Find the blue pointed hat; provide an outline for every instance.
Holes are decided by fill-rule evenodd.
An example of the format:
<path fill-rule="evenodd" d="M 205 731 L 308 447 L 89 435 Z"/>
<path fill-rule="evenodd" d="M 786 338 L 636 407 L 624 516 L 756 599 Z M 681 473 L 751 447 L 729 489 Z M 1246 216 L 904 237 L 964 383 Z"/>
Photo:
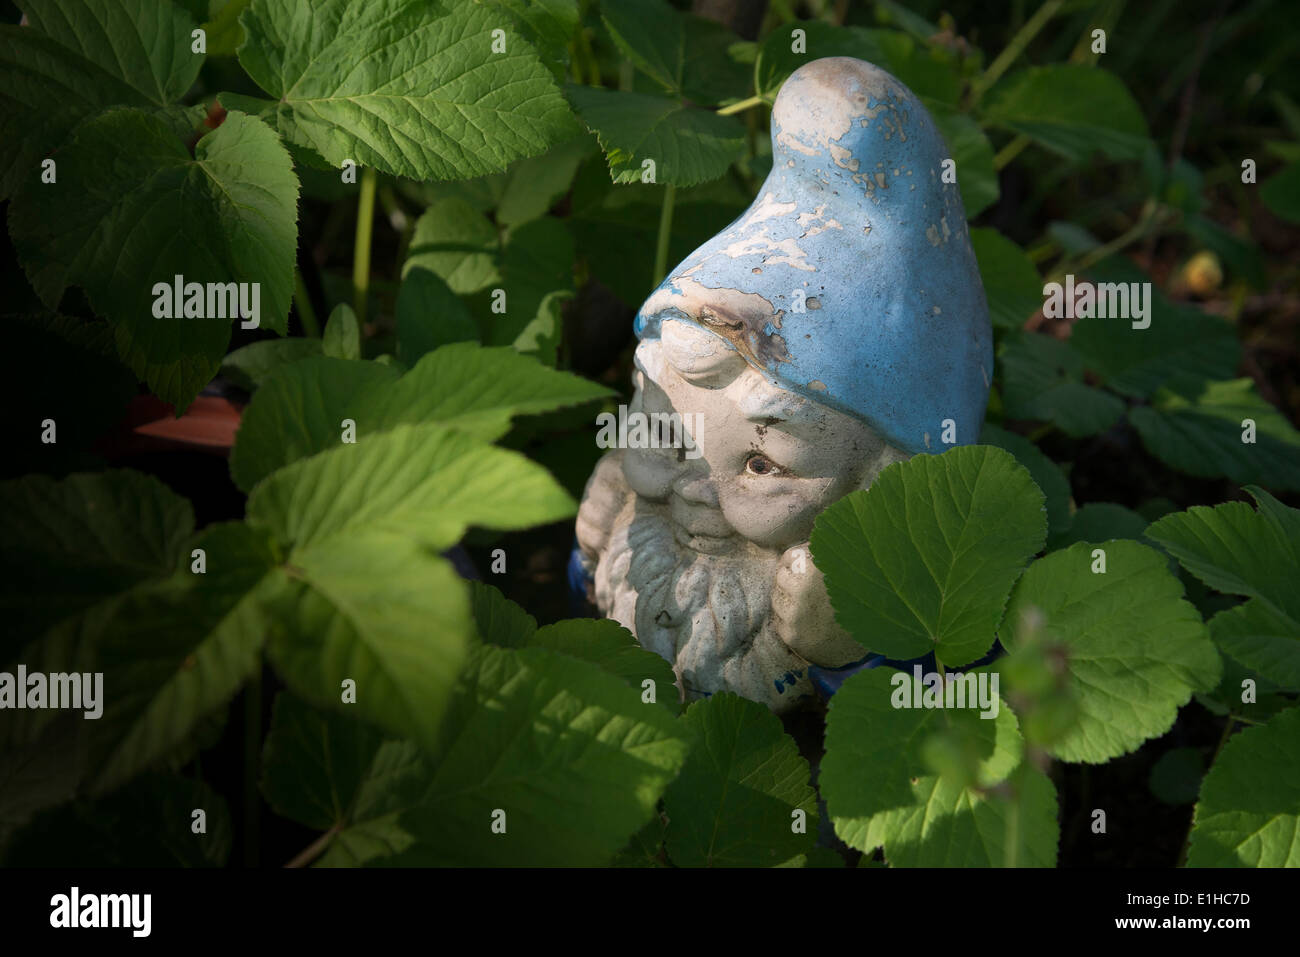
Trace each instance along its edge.
<path fill-rule="evenodd" d="M 641 307 L 634 329 L 640 338 L 657 338 L 662 319 L 690 320 L 723 338 L 756 368 L 783 387 L 862 419 L 893 445 L 909 453 L 942 451 L 943 420 L 954 420 L 958 445 L 977 442 L 985 411 L 993 360 L 987 307 L 957 185 L 944 182 L 944 163 L 951 155 L 921 102 L 899 80 L 871 63 L 838 56 L 810 62 L 791 75 L 782 88 L 772 111 L 773 168 L 747 212 L 681 262 Z"/>

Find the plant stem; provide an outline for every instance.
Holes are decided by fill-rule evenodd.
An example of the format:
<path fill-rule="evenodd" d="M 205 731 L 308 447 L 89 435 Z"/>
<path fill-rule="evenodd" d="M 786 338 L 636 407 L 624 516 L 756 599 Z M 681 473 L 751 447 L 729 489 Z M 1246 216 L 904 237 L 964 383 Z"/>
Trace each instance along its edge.
<path fill-rule="evenodd" d="M 981 76 L 973 84 L 970 95 L 970 102 L 973 106 L 1019 57 L 1027 46 L 1037 34 L 1056 13 L 1063 4 L 1063 0 L 1047 0 L 1016 34 L 1008 45 Z"/>
<path fill-rule="evenodd" d="M 1025 135 L 1021 134 L 1014 138 L 994 156 L 993 165 L 995 171 L 1000 171 L 1025 149 L 1032 141 Z"/>
<path fill-rule="evenodd" d="M 372 231 L 377 180 L 377 175 L 373 167 L 365 167 L 362 172 L 358 202 L 354 249 L 353 274 L 354 299 L 353 306 L 359 325 L 364 325 L 366 318 L 366 309 L 370 272 Z"/>
<path fill-rule="evenodd" d="M 716 111 L 718 115 L 724 116 L 731 115 L 742 112 L 765 102 L 764 97 L 755 95 L 721 108 Z"/>
<path fill-rule="evenodd" d="M 286 868 L 301 868 L 308 865 L 323 853 L 342 828 L 342 824 L 335 824 L 327 831 L 285 865 Z"/>
<path fill-rule="evenodd" d="M 261 662 L 246 687 L 244 694 L 244 828 L 244 866 L 256 868 L 259 864 L 260 836 L 260 809 L 261 801 L 258 786 L 262 740 L 261 731 L 262 687 Z"/>
<path fill-rule="evenodd" d="M 1018 868 L 1018 856 L 1019 830 L 1018 823 L 1020 805 L 1018 792 L 1008 804 L 1004 841 L 1004 868 Z"/>
<path fill-rule="evenodd" d="M 294 274 L 294 303 L 305 333 L 310 337 L 320 338 L 321 334 L 319 325 L 300 271 L 295 267 Z"/>
<path fill-rule="evenodd" d="M 1107 243 L 1091 250 L 1073 263 L 1059 265 L 1047 282 L 1060 281 L 1066 274 L 1085 270 L 1091 266 L 1133 244 L 1145 236 L 1153 229 L 1159 208 L 1153 200 L 1148 200 L 1139 219 L 1129 230 Z"/>
<path fill-rule="evenodd" d="M 666 275 L 668 267 L 668 255 L 675 198 L 675 185 L 667 184 L 665 192 L 661 213 L 656 251 L 654 271 L 654 280 L 656 284 L 662 281 Z"/>

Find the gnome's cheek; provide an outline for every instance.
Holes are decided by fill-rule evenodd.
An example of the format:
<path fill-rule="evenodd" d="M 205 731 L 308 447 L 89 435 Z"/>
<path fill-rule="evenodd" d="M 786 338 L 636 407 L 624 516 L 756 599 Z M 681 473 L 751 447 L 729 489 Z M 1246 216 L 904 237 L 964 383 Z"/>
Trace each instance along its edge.
<path fill-rule="evenodd" d="M 720 507 L 729 524 L 744 538 L 762 547 L 782 550 L 808 539 L 819 507 L 817 496 L 811 497 L 793 480 L 778 485 L 779 480 L 774 480 L 765 488 L 755 488 L 753 483 L 742 478 L 719 491 Z"/>

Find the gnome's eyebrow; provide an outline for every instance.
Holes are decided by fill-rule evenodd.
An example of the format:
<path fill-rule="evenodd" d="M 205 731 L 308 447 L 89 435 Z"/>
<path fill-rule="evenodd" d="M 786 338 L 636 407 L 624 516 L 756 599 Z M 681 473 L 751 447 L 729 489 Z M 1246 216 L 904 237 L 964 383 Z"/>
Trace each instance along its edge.
<path fill-rule="evenodd" d="M 737 402 L 737 408 L 747 420 L 770 425 L 781 423 L 799 424 L 816 422 L 821 418 L 813 403 L 794 394 L 776 389 L 764 379 L 761 386 L 757 385 L 749 390 Z"/>

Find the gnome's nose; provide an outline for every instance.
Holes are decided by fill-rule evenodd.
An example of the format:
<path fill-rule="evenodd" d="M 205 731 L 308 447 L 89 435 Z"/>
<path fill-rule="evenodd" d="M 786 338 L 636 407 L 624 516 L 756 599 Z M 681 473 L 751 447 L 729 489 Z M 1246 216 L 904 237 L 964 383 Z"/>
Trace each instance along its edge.
<path fill-rule="evenodd" d="M 706 475 L 693 469 L 689 469 L 673 483 L 673 489 L 677 495 L 692 505 L 697 505 L 715 509 L 719 507 L 719 501 L 716 486 Z"/>

